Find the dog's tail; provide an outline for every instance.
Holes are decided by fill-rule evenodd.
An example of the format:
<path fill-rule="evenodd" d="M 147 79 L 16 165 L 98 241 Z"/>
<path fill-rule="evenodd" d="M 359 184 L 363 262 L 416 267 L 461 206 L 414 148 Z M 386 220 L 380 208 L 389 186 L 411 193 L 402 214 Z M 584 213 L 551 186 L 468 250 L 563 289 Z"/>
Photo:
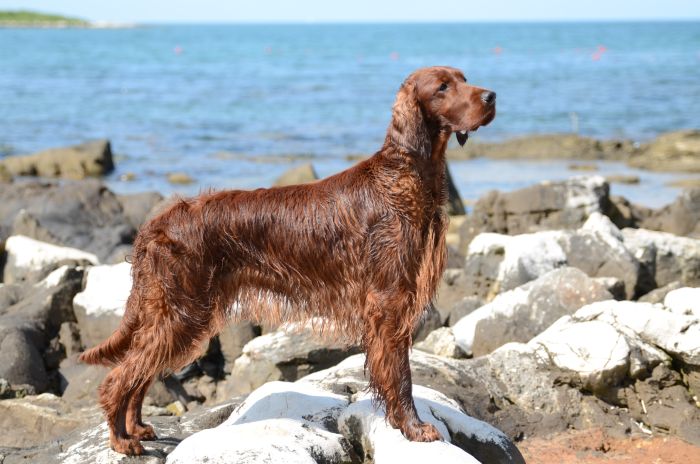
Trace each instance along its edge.
<path fill-rule="evenodd" d="M 83 352 L 79 357 L 80 361 L 88 364 L 110 366 L 116 365 L 123 357 L 131 344 L 132 334 L 138 325 L 138 317 L 131 296 L 127 302 L 125 313 L 119 326 L 109 338 L 100 344 Z"/>

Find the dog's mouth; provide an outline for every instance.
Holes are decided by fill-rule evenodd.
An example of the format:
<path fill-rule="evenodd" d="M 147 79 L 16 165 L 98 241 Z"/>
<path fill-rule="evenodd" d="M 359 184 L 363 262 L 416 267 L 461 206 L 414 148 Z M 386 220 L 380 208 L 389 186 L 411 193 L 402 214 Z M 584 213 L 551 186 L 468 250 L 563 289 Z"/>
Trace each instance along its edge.
<path fill-rule="evenodd" d="M 465 130 L 466 131 L 461 132 L 459 131 L 455 132 L 457 140 L 460 145 L 460 146 L 464 146 L 467 141 L 469 136 L 469 132 Z"/>
<path fill-rule="evenodd" d="M 462 130 L 456 130 L 455 133 L 458 142 L 460 146 L 464 146 L 467 141 L 469 137 L 470 132 L 476 132 L 479 127 L 488 125 L 495 117 L 495 109 L 485 114 L 474 124 L 470 127 L 466 129 Z"/>

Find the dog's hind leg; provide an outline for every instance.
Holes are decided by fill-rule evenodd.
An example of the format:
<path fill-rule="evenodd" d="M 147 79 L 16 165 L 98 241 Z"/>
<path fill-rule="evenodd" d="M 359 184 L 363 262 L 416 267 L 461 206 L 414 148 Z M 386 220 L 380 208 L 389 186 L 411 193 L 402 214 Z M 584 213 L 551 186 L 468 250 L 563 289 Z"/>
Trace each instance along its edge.
<path fill-rule="evenodd" d="M 133 394 L 129 401 L 126 414 L 126 428 L 128 435 L 143 441 L 155 440 L 157 437 L 153 428 L 151 425 L 143 423 L 142 418 L 142 404 L 146 393 L 153 379 L 150 379 L 150 381 Z"/>
<path fill-rule="evenodd" d="M 433 425 L 421 421 L 417 413 L 412 393 L 412 383 L 409 359 L 413 321 L 404 317 L 411 302 L 408 292 L 397 292 L 391 295 L 380 293 L 369 293 L 367 300 L 367 307 L 365 313 L 365 331 L 363 341 L 363 347 L 366 353 L 366 363 L 370 376 L 370 388 L 374 391 L 376 401 L 385 406 L 387 420 L 394 427 L 400 429 L 404 436 L 412 441 L 433 441 L 441 439 L 441 435 Z"/>

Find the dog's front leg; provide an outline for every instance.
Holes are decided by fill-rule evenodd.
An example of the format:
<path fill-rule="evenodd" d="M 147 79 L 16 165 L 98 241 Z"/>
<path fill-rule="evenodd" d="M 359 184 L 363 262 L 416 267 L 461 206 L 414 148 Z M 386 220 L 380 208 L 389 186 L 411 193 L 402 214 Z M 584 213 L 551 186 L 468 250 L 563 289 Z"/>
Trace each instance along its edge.
<path fill-rule="evenodd" d="M 405 313 L 400 311 L 395 307 L 390 308 L 380 302 L 391 302 L 395 304 L 402 299 L 401 295 L 388 298 L 376 295 L 369 295 L 366 311 L 365 331 L 363 343 L 366 354 L 366 363 L 370 376 L 370 386 L 378 403 L 385 406 L 387 420 L 394 427 L 400 429 L 404 436 L 412 441 L 434 441 L 443 438 L 432 424 L 422 422 L 417 413 L 412 393 L 412 384 L 409 360 L 409 352 L 413 322 L 401 317 Z"/>

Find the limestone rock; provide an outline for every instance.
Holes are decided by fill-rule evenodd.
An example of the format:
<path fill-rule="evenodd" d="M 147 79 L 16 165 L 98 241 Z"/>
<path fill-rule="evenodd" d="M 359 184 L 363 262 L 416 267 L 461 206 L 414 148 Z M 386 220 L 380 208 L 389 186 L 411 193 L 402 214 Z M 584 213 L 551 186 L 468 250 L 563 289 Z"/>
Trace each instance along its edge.
<path fill-rule="evenodd" d="M 60 177 L 70 179 L 82 179 L 89 176 L 102 176 L 111 172 L 114 168 L 110 143 L 106 140 L 97 140 L 65 148 L 56 148 L 43 151 L 31 155 L 6 157 L 0 163 L 13 175 L 53 177 Z"/>
<path fill-rule="evenodd" d="M 275 181 L 273 185 L 278 187 L 292 185 L 308 183 L 318 180 L 319 178 L 311 163 L 307 163 L 290 169 L 283 174 Z"/>
<path fill-rule="evenodd" d="M 15 235 L 8 238 L 5 244 L 7 259 L 4 269 L 3 279 L 6 284 L 26 280 L 36 282 L 44 278 L 52 271 L 65 264 L 80 265 L 93 265 L 98 264 L 98 259 L 94 254 L 85 252 L 74 248 L 62 247 L 43 242 L 19 235 Z"/>
<path fill-rule="evenodd" d="M 480 198 L 474 207 L 473 212 L 464 223 L 461 233 L 460 253 L 467 249 L 472 239 L 480 233 L 489 232 L 511 235 L 523 234 L 537 231 L 553 229 L 574 229 L 580 227 L 592 212 L 603 212 L 609 200 L 609 186 L 601 176 L 576 177 L 560 182 L 546 182 L 522 189 L 505 193 L 493 191 Z"/>
<path fill-rule="evenodd" d="M 279 330 L 255 338 L 245 345 L 241 356 L 234 363 L 231 375 L 234 382 L 232 393 L 237 394 L 243 394 L 251 391 L 267 382 L 275 380 L 295 380 L 307 374 L 332 366 L 352 353 L 348 348 L 344 340 L 332 339 L 323 340 L 314 334 L 310 324 L 304 325 L 293 324 Z"/>
<path fill-rule="evenodd" d="M 124 313 L 126 302 L 132 287 L 131 266 L 128 262 L 114 265 L 106 265 L 94 266 L 88 269 L 86 280 L 85 289 L 76 295 L 73 301 L 73 305 L 80 331 L 83 344 L 87 347 L 92 347 L 102 342 L 116 330 Z"/>
<path fill-rule="evenodd" d="M 480 357 L 509 342 L 527 342 L 545 329 L 562 316 L 572 314 L 581 307 L 592 302 L 610 299 L 611 295 L 602 284 L 590 278 L 579 269 L 565 267 L 550 272 L 529 283 L 499 295 L 492 301 L 471 313 L 455 324 L 453 328 L 457 344 L 465 353 Z"/>
<path fill-rule="evenodd" d="M 651 231 L 644 229 L 627 229 L 622 230 L 625 245 L 630 251 L 643 265 L 651 283 L 652 288 L 662 287 L 672 282 L 677 281 L 686 286 L 696 287 L 700 285 L 700 240 L 676 236 L 669 233 Z"/>
<path fill-rule="evenodd" d="M 461 358 L 465 357 L 465 354 L 461 348 L 457 345 L 454 334 L 451 328 L 443 327 L 433 331 L 422 341 L 414 344 L 414 348 L 420 350 L 437 355 L 454 358 Z"/>

